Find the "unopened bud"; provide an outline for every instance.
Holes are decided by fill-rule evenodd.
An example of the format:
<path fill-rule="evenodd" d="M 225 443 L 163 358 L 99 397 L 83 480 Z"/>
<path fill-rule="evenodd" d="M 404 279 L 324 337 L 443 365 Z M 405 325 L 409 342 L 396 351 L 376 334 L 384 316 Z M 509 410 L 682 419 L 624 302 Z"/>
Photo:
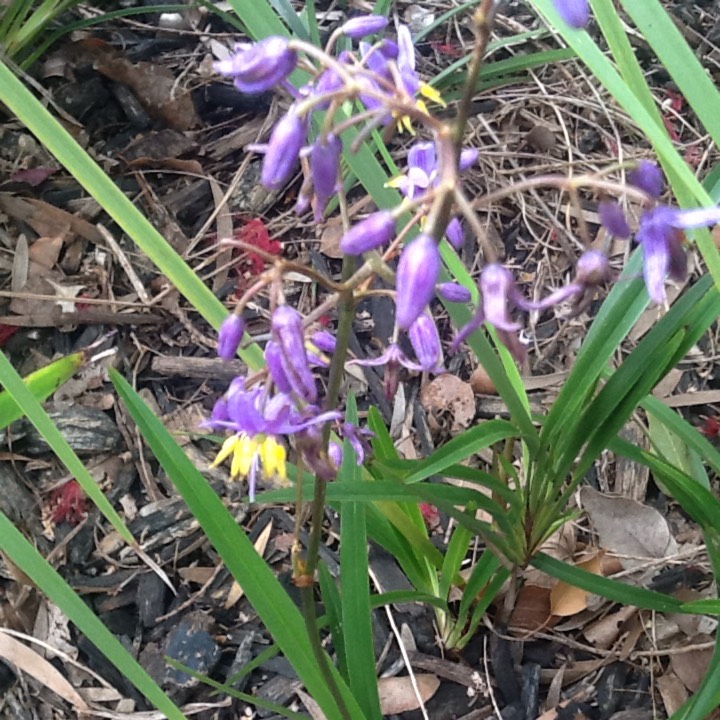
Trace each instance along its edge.
<path fill-rule="evenodd" d="M 612 234 L 622 239 L 626 239 L 630 237 L 631 231 L 623 210 L 616 201 L 604 201 L 599 204 L 598 210 L 601 222 Z"/>
<path fill-rule="evenodd" d="M 343 33 L 348 37 L 356 40 L 382 31 L 388 25 L 388 19 L 381 15 L 368 15 L 366 16 L 356 17 L 349 20 L 342 26 Z"/>
<path fill-rule="evenodd" d="M 588 0 L 554 0 L 554 4 L 557 11 L 565 22 L 572 27 L 578 29 L 584 28 L 589 21 L 590 13 L 590 8 Z"/>
<path fill-rule="evenodd" d="M 352 255 L 359 255 L 389 243 L 395 235 L 395 219 L 390 211 L 379 211 L 369 216 L 364 220 L 353 226 L 343 237 L 340 242 L 340 249 L 345 253 Z"/>
<path fill-rule="evenodd" d="M 428 313 L 423 312 L 412 324 L 407 332 L 419 363 L 425 371 L 436 372 L 442 370 L 443 356 L 442 346 L 436 324 Z"/>
<path fill-rule="evenodd" d="M 218 339 L 218 356 L 223 360 L 228 361 L 234 358 L 242 340 L 245 329 L 245 321 L 241 316 L 233 313 L 226 318 L 223 322 L 220 329 Z"/>
<path fill-rule="evenodd" d="M 472 296 L 470 290 L 463 286 L 457 283 L 448 282 L 440 284 L 437 288 L 438 295 L 442 298 L 448 301 L 458 303 L 470 303 Z"/>
<path fill-rule="evenodd" d="M 229 58 L 215 63 L 214 68 L 218 73 L 233 77 L 235 86 L 242 92 L 249 93 L 258 93 L 267 91 L 289 76 L 297 65 L 297 54 L 289 48 L 287 38 L 272 36 L 255 43 L 236 46 L 236 53 Z"/>
<path fill-rule="evenodd" d="M 408 329 L 428 304 L 432 298 L 442 263 L 437 243 L 431 236 L 423 234 L 414 240 L 404 249 L 399 261 L 396 280 L 396 323 L 400 329 Z"/>
<path fill-rule="evenodd" d="M 449 222 L 446 231 L 445 236 L 455 250 L 458 251 L 464 246 L 464 232 L 460 218 L 452 218 Z"/>
<path fill-rule="evenodd" d="M 280 190 L 292 174 L 299 157 L 300 152 L 306 137 L 306 125 L 292 107 L 285 116 L 279 120 L 272 132 L 266 151 L 262 169 L 262 183 L 268 190 Z"/>
<path fill-rule="evenodd" d="M 627 179 L 631 184 L 647 193 L 654 198 L 658 198 L 663 194 L 665 183 L 664 176 L 659 166 L 654 162 L 647 160 L 642 160 L 635 169 L 628 173 Z"/>

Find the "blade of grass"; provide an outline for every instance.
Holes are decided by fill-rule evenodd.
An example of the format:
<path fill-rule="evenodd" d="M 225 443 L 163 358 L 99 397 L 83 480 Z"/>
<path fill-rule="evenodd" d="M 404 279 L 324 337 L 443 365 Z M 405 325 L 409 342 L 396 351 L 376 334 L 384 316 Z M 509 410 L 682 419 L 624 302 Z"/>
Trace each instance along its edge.
<path fill-rule="evenodd" d="M 634 0 L 623 0 L 622 5 L 644 38 L 650 45 L 665 69 L 670 75 L 717 146 L 720 146 L 720 115 L 718 108 L 720 101 L 720 91 L 663 6 L 656 0 L 645 0 L 639 3 Z"/>
<path fill-rule="evenodd" d="M 38 431 L 70 473 L 79 483 L 84 491 L 123 539 L 147 560 L 146 554 L 141 549 L 121 518 L 110 503 L 96 482 L 43 408 L 39 401 L 17 373 L 5 355 L 0 350 L 0 382 L 6 389 L 22 412 Z"/>
<path fill-rule="evenodd" d="M 218 330 L 228 311 L 196 274 L 183 260 L 105 173 L 10 71 L 4 63 L 0 63 L 0 97 L 10 109 L 104 209 L 210 324 Z M 239 352 L 250 368 L 257 369 L 263 366 L 262 352 L 258 346 L 250 345 Z"/>
<path fill-rule="evenodd" d="M 382 718 L 379 699 L 377 678 L 375 674 L 375 658 L 370 599 L 366 519 L 364 503 L 350 501 L 341 503 L 340 567 L 343 632 L 349 685 L 367 718 Z M 357 463 L 357 455 L 349 440 L 345 439 L 343 445 L 343 461 L 337 479 L 338 484 L 357 482 L 362 482 L 363 476 L 362 469 Z M 354 395 L 349 395 L 346 413 L 348 422 L 357 424 L 357 409 Z"/>
<path fill-rule="evenodd" d="M 324 678 L 317 665 L 307 636 L 303 619 L 298 609 L 265 562 L 258 554 L 250 540 L 204 477 L 188 458 L 161 422 L 122 376 L 116 370 L 110 370 L 110 377 L 117 391 L 156 457 L 171 479 L 233 576 L 237 580 L 265 625 L 312 695 L 329 718 L 342 718 Z M 363 718 L 363 714 L 353 696 L 335 668 L 331 666 L 334 677 L 354 718 Z"/>
<path fill-rule="evenodd" d="M 4 514 L 0 511 L 0 550 L 31 579 L 53 604 L 57 606 L 116 668 L 125 677 L 160 711 L 172 720 L 187 720 L 185 716 L 103 623 L 89 608 L 85 602 L 14 526 Z"/>
<path fill-rule="evenodd" d="M 43 402 L 68 380 L 85 364 L 87 357 L 85 352 L 81 351 L 61 358 L 27 376 L 24 381 L 28 389 L 39 402 Z M 6 390 L 0 393 L 0 430 L 4 429 L 16 420 L 23 416 L 23 411 L 9 391 Z"/>

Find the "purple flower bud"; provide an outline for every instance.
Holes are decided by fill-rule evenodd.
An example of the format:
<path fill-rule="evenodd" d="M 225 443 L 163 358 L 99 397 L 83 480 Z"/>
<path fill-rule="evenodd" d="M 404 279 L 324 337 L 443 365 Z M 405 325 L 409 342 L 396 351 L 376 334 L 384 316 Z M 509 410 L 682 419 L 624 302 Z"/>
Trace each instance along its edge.
<path fill-rule="evenodd" d="M 658 198 L 663 194 L 665 182 L 663 172 L 658 165 L 648 160 L 642 160 L 635 169 L 628 173 L 627 178 L 630 183 L 636 187 L 644 191 L 654 198 Z"/>
<path fill-rule="evenodd" d="M 343 459 L 343 449 L 342 445 L 334 441 L 330 441 L 328 448 L 328 457 L 335 467 L 339 469 L 342 465 Z"/>
<path fill-rule="evenodd" d="M 438 294 L 444 299 L 451 302 L 460 303 L 470 303 L 472 296 L 470 290 L 460 284 L 451 282 L 447 282 L 439 285 L 437 289 Z"/>
<path fill-rule="evenodd" d="M 322 330 L 314 333 L 311 337 L 311 341 L 313 345 L 323 352 L 334 354 L 337 342 L 335 336 L 330 332 L 326 330 Z"/>
<path fill-rule="evenodd" d="M 469 169 L 477 163 L 479 156 L 479 150 L 475 148 L 469 148 L 461 151 L 459 159 L 459 169 L 461 172 Z"/>
<path fill-rule="evenodd" d="M 497 263 L 493 263 L 486 265 L 481 274 L 480 282 L 485 320 L 500 330 L 514 332 L 520 329 L 520 325 L 512 321 L 509 311 L 509 307 L 514 301 L 517 291 L 514 278 L 510 270 Z"/>
<path fill-rule="evenodd" d="M 464 232 L 460 218 L 451 218 L 447 227 L 445 235 L 447 239 L 455 250 L 458 251 L 464 246 Z"/>
<path fill-rule="evenodd" d="M 214 68 L 218 73 L 233 77 L 235 86 L 242 92 L 249 93 L 257 93 L 269 90 L 290 75 L 297 65 L 297 54 L 289 48 L 287 38 L 272 36 L 253 44 L 244 44 L 236 46 L 236 53 L 229 58 L 215 63 Z"/>
<path fill-rule="evenodd" d="M 441 259 L 438 245 L 430 235 L 421 234 L 404 249 L 399 261 L 396 280 L 396 324 L 401 329 L 408 329 L 431 300 L 441 267 Z"/>
<path fill-rule="evenodd" d="M 218 339 L 218 356 L 223 360 L 228 361 L 234 358 L 237 352 L 245 330 L 245 322 L 243 318 L 234 313 L 228 316 L 223 322 L 220 329 Z"/>
<path fill-rule="evenodd" d="M 359 255 L 389 243 L 395 235 L 395 219 L 390 211 L 379 211 L 353 226 L 343 237 L 340 242 L 340 249 L 345 253 L 352 255 Z"/>
<path fill-rule="evenodd" d="M 290 382 L 285 372 L 283 365 L 282 351 L 277 343 L 273 341 L 268 341 L 265 348 L 264 357 L 271 377 L 278 390 L 283 393 L 292 393 L 292 388 Z"/>
<path fill-rule="evenodd" d="M 380 15 L 368 15 L 366 16 L 356 17 L 349 20 L 342 26 L 343 33 L 348 37 L 356 40 L 382 31 L 388 25 L 388 19 Z"/>
<path fill-rule="evenodd" d="M 380 53 L 386 58 L 390 60 L 398 59 L 399 53 L 399 48 L 398 43 L 390 39 L 383 39 L 379 44 L 378 48 Z"/>
<path fill-rule="evenodd" d="M 207 425 L 213 426 L 217 422 L 226 422 L 229 420 L 229 416 L 227 406 L 227 402 L 225 398 L 221 397 L 216 402 L 213 408 L 211 418 Z"/>
<path fill-rule="evenodd" d="M 306 137 L 306 125 L 291 107 L 287 114 L 275 125 L 267 147 L 262 169 L 262 185 L 271 190 L 280 190 L 290 177 L 298 160 L 300 152 Z"/>
<path fill-rule="evenodd" d="M 342 150 L 342 141 L 331 132 L 325 139 L 319 138 L 312 147 L 310 153 L 310 167 L 317 201 L 316 214 L 316 220 L 320 220 L 328 201 L 336 192 L 340 170 L 340 157 Z"/>
<path fill-rule="evenodd" d="M 589 21 L 590 13 L 590 8 L 588 0 L 554 0 L 554 4 L 557 11 L 563 20 L 573 28 L 580 29 L 586 26 Z"/>
<path fill-rule="evenodd" d="M 608 258 L 604 253 L 594 250 L 588 250 L 582 254 L 578 260 L 576 268 L 576 274 L 574 282 L 583 286 L 596 286 L 608 280 L 610 273 L 610 267 Z"/>
<path fill-rule="evenodd" d="M 604 201 L 599 204 L 598 212 L 602 223 L 613 235 L 626 240 L 632 233 L 624 213 L 619 204 L 615 201 Z"/>
<path fill-rule="evenodd" d="M 289 383 L 295 392 L 309 402 L 314 402 L 317 398 L 317 390 L 306 352 L 302 316 L 295 310 L 287 305 L 279 305 L 273 313 L 271 320 L 271 329 L 273 338 L 280 347 L 280 354 L 281 364 Z"/>
<path fill-rule="evenodd" d="M 315 96 L 320 96 L 337 92 L 344 86 L 344 82 L 341 76 L 331 69 L 327 69 L 320 75 L 313 86 L 312 93 Z M 327 109 L 330 103 L 329 101 L 316 105 L 320 109 Z"/>
<path fill-rule="evenodd" d="M 436 324 L 428 313 L 421 313 L 417 319 L 413 322 L 408 331 L 409 338 L 419 363 L 425 371 L 436 373 L 443 371 L 443 353 L 440 339 Z"/>

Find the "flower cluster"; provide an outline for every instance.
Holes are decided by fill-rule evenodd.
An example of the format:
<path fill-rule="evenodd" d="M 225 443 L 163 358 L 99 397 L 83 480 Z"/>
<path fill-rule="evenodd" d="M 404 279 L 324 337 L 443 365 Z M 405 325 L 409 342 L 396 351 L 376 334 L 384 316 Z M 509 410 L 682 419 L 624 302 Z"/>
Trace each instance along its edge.
<path fill-rule="evenodd" d="M 268 378 L 263 381 L 258 377 L 237 377 L 231 383 L 226 393 L 218 400 L 206 425 L 211 428 L 231 433 L 222 446 L 215 460 L 215 466 L 230 458 L 230 474 L 232 478 L 247 477 L 250 501 L 254 500 L 258 474 L 261 468 L 265 476 L 282 481 L 287 480 L 286 447 L 290 437 L 295 438 L 308 466 L 331 480 L 341 463 L 335 463 L 338 453 L 335 449 L 330 457 L 322 450 L 322 438 L 318 430 L 324 424 L 342 421 L 342 412 L 324 410 L 317 404 L 318 394 L 314 369 L 328 366 L 328 357 L 324 354 L 335 352 L 335 337 L 327 331 L 318 331 L 306 338 L 303 318 L 297 311 L 284 303 L 274 310 L 271 321 L 271 338 L 266 344 L 264 352 Z M 218 354 L 226 360 L 235 356 L 243 338 L 244 322 L 238 314 L 231 314 L 224 322 L 219 333 Z M 364 432 L 349 423 L 342 423 L 337 430 L 355 446 L 359 463 L 364 459 Z"/>
<path fill-rule="evenodd" d="M 358 272 L 339 286 L 337 280 L 326 283 L 337 304 L 373 291 L 393 296 L 395 307 L 393 339 L 378 357 L 351 362 L 386 367 L 386 393 L 393 396 L 401 370 L 435 374 L 445 372 L 445 351 L 432 311 L 434 302 L 469 304 L 472 318 L 459 329 L 449 348 L 453 352 L 480 327 L 492 328 L 517 359 L 525 357 L 519 313 L 543 311 L 566 302 L 574 315 L 587 309 L 601 286 L 613 280 L 609 260 L 603 250 L 588 247 L 579 255 L 573 275 L 564 285 L 531 302 L 520 290 L 512 270 L 496 260 L 492 248 L 483 247 L 484 262 L 477 287 L 466 287 L 443 278 L 444 240 L 457 251 L 464 247 L 467 228 L 481 230 L 471 201 L 464 195 L 462 177 L 479 161 L 479 149 L 461 146 L 457 129 L 438 120 L 429 111 L 425 100 L 443 104 L 441 97 L 418 74 L 411 30 L 400 24 L 391 37 L 386 18 L 374 15 L 351 18 L 331 34 L 324 51 L 297 39 L 271 37 L 251 45 L 238 45 L 230 57 L 215 64 L 217 71 L 232 78 L 239 90 L 249 93 L 283 88 L 292 100 L 265 143 L 248 149 L 263 153 L 262 182 L 269 190 L 281 190 L 301 167 L 302 178 L 296 210 L 303 213 L 311 208 L 318 223 L 337 194 L 342 193 L 342 157 L 347 148 L 347 130 L 354 128 L 360 141 L 376 129 L 423 131 L 408 147 L 406 167 L 387 184 L 402 193 L 397 207 L 374 208 L 345 229 L 338 246 Z M 264 352 L 268 376 L 237 378 L 216 407 L 209 426 L 231 432 L 216 461 L 231 459 L 231 474 L 249 476 L 252 499 L 258 468 L 281 479 L 285 477 L 285 455 L 290 436 L 308 466 L 324 477 L 333 477 L 342 461 L 342 447 L 334 441 L 326 447 L 320 427 L 329 422 L 352 444 L 359 459 L 364 457 L 364 434 L 343 421 L 341 413 L 324 407 L 317 376 L 335 354 L 335 338 L 325 330 L 308 337 L 305 319 L 283 300 L 281 260 L 256 287 L 273 286 L 271 330 Z M 644 253 L 644 278 L 651 300 L 664 304 L 666 279 L 683 280 L 687 271 L 682 231 L 720 223 L 719 208 L 682 210 L 660 203 L 666 185 L 659 166 L 645 160 L 629 171 L 627 181 L 644 204 L 635 238 Z M 628 241 L 633 235 L 632 225 L 616 197 L 623 188 L 588 175 L 587 186 L 602 193 L 598 207 L 601 222 L 612 236 Z M 245 330 L 241 309 L 247 297 L 220 330 L 218 353 L 225 360 L 234 356 Z M 555 8 L 565 23 L 579 30 L 590 20 L 589 0 L 555 0 Z M 311 77 L 299 90 L 288 81 L 297 68 Z M 563 179 L 549 186 L 577 194 L 579 188 Z M 387 283 L 381 288 L 371 286 L 377 276 Z M 345 37 L 341 52 L 334 52 L 340 38 Z"/>

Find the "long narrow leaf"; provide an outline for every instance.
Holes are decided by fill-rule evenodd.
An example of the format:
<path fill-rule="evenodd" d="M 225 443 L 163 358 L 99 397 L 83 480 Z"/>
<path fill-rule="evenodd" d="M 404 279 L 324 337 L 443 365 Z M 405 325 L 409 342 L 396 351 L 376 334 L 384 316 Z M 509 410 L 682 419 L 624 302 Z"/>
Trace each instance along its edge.
<path fill-rule="evenodd" d="M 112 370 L 111 379 L 116 389 L 155 455 L 202 526 L 208 537 L 262 619 L 265 625 L 328 718 L 341 719 L 341 714 L 316 663 L 306 632 L 305 625 L 299 611 L 268 566 L 258 554 L 249 539 L 204 477 L 190 461 L 160 421 L 140 397 L 118 372 Z M 354 717 L 361 718 L 363 714 L 335 667 L 331 667 L 337 683 Z"/>
<path fill-rule="evenodd" d="M 133 685 L 159 710 L 173 720 L 185 720 L 185 716 L 119 641 L 68 584 L 25 537 L 17 530 L 4 514 L 0 511 L 0 550 L 9 557 L 78 628 Z"/>

